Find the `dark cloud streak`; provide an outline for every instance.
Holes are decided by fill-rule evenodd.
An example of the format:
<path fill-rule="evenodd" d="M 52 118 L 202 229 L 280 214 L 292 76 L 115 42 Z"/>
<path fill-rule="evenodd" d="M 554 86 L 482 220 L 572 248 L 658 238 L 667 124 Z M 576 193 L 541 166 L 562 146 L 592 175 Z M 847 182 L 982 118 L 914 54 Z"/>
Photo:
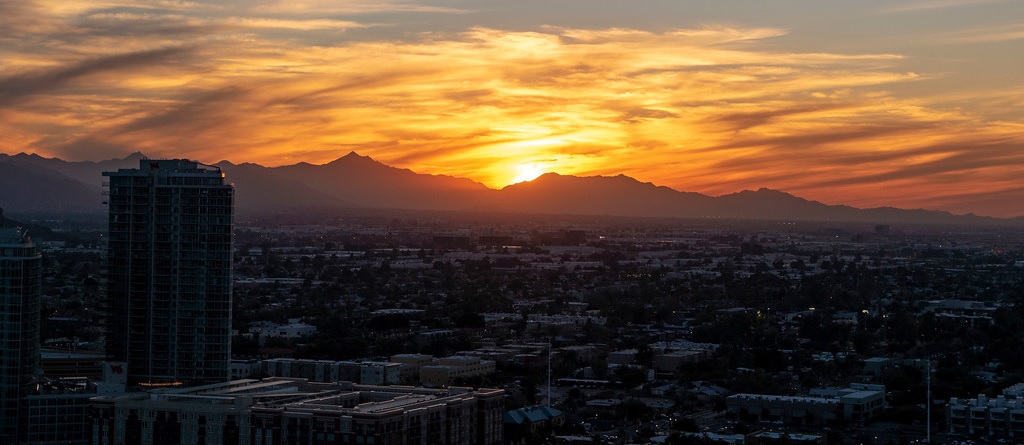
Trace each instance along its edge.
<path fill-rule="evenodd" d="M 247 94 L 248 90 L 241 87 L 227 87 L 212 92 L 208 92 L 197 98 L 165 112 L 156 114 L 139 119 L 115 130 L 113 134 L 120 135 L 132 133 L 171 128 L 177 131 L 187 130 L 190 134 L 195 135 L 222 125 L 222 121 L 234 119 L 230 112 L 224 111 L 236 109 L 236 105 Z"/>
<path fill-rule="evenodd" d="M 747 138 L 728 143 L 690 150 L 696 153 L 710 153 L 727 152 L 735 150 L 743 150 L 760 147 L 773 147 L 793 154 L 808 155 L 805 150 L 812 149 L 820 151 L 822 147 L 838 141 L 869 140 L 875 137 L 909 133 L 917 129 L 899 126 L 867 125 L 857 128 L 849 128 L 842 130 L 819 131 L 814 133 L 796 134 L 766 138 Z M 723 158 L 719 165 L 724 166 L 731 162 L 742 163 L 751 159 L 735 158 Z"/>
<path fill-rule="evenodd" d="M 849 107 L 849 105 L 837 106 L 839 105 L 813 105 L 809 106 L 782 109 L 752 112 L 729 113 L 716 116 L 708 120 L 708 122 L 720 124 L 726 124 L 732 131 L 738 131 L 769 124 L 781 118 L 810 113 L 835 110 Z"/>
<path fill-rule="evenodd" d="M 16 104 L 32 96 L 53 91 L 70 84 L 76 80 L 95 74 L 144 67 L 150 67 L 155 64 L 170 62 L 177 57 L 190 51 L 188 47 L 173 47 L 115 55 L 84 61 L 73 65 L 47 71 L 21 74 L 0 78 L 0 108 Z"/>
<path fill-rule="evenodd" d="M 10 40 L 13 36 L 30 31 L 45 22 L 41 13 L 37 5 L 30 1 L 12 0 L 0 0 L 0 30 L 3 30 L 0 36 L 0 40 Z"/>
<path fill-rule="evenodd" d="M 823 188 L 847 185 L 866 184 L 873 184 L 908 179 L 919 179 L 952 172 L 976 171 L 1008 165 L 1017 165 L 1021 160 L 1021 155 L 1017 154 L 1024 151 L 1024 144 L 982 146 L 976 140 L 971 148 L 960 145 L 942 145 L 930 147 L 929 151 L 938 152 L 948 152 L 953 154 L 934 160 L 915 164 L 872 175 L 848 177 L 810 183 L 809 186 Z"/>

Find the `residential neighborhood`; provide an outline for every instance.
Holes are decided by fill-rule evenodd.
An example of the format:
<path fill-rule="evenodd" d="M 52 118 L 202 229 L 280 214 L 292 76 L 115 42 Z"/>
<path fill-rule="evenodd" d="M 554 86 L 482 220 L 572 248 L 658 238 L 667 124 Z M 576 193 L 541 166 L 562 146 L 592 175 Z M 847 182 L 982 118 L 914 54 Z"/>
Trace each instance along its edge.
<path fill-rule="evenodd" d="M 953 231 L 948 228 L 733 221 L 638 221 L 550 218 L 543 222 L 442 216 L 396 215 L 342 219 L 329 224 L 291 224 L 284 221 L 239 221 L 235 230 L 231 380 L 297 379 L 304 382 L 424 388 L 490 388 L 504 393 L 504 443 L 602 442 L 615 444 L 670 443 L 910 443 L 919 441 L 1008 440 L 1024 435 L 1024 409 L 1019 388 L 1024 379 L 1024 316 L 1019 309 L 1024 297 L 1024 244 L 1018 234 L 993 229 Z M 85 232 L 78 241 L 44 245 L 44 367 L 102 349 L 100 276 L 103 259 Z M 85 359 L 76 370 L 102 375 L 101 361 Z"/>

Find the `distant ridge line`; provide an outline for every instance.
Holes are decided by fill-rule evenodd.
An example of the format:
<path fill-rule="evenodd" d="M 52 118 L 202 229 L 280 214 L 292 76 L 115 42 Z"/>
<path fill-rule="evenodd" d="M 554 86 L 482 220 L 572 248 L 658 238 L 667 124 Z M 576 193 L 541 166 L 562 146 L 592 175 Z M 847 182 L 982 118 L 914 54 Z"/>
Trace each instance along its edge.
<path fill-rule="evenodd" d="M 392 167 L 353 151 L 322 166 L 304 162 L 278 167 L 266 167 L 253 163 L 235 164 L 225 160 L 207 165 L 219 168 L 236 188 L 236 207 L 240 215 L 356 209 L 378 209 L 618 216 L 632 217 L 713 218 L 764 220 L 936 224 L 997 225 L 1023 225 L 1024 217 L 1000 218 L 973 215 L 955 215 L 946 211 L 884 207 L 862 209 L 846 205 L 831 205 L 798 197 L 787 192 L 765 188 L 747 190 L 715 197 L 694 192 L 683 192 L 620 174 L 615 176 L 576 176 L 547 173 L 531 181 L 514 184 L 495 190 L 471 179 L 442 175 L 420 174 L 408 169 Z M 120 159 L 69 162 L 32 154 L 0 155 L 0 205 L 10 213 L 18 213 L 105 212 L 101 197 L 101 172 L 136 167 L 139 160 L 149 158 L 139 151 Z"/>

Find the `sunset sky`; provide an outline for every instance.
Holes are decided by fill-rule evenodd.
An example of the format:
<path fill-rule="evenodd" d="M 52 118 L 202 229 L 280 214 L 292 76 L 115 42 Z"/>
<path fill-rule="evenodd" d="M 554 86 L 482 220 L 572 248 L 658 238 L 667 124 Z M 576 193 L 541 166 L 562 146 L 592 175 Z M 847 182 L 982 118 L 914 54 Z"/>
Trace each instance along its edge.
<path fill-rule="evenodd" d="M 277 0 L 0 0 L 0 153 L 26 152 L 75 161 L 117 158 L 139 151 L 151 157 L 187 157 L 210 163 L 225 160 L 275 166 L 306 162 L 322 164 L 354 151 L 387 164 L 426 173 L 467 177 L 496 188 L 546 172 L 579 175 L 626 175 L 655 184 L 713 195 L 767 187 L 830 204 L 923 208 L 997 216 L 1024 216 L 1024 1 L 1016 0 Z"/>

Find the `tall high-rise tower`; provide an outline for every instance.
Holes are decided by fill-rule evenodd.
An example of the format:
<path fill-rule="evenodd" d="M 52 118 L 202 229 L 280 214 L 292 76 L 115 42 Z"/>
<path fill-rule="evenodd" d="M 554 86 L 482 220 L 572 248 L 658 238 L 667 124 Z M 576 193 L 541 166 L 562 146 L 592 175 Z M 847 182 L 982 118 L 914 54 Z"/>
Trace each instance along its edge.
<path fill-rule="evenodd" d="M 231 335 L 233 186 L 226 183 L 221 169 L 186 160 L 142 160 L 139 168 L 102 173 L 109 178 L 108 225 L 108 267 L 106 278 L 109 310 L 106 343 L 108 361 L 127 362 L 128 385 L 132 386 L 195 385 L 224 381 L 229 378 Z"/>
<path fill-rule="evenodd" d="M 39 360 L 39 339 L 41 295 L 40 291 L 41 255 L 22 230 L 14 228 L 0 228 L 0 443 L 18 443 L 27 426 L 27 407 L 24 403 L 24 398 L 33 392 Z"/>

